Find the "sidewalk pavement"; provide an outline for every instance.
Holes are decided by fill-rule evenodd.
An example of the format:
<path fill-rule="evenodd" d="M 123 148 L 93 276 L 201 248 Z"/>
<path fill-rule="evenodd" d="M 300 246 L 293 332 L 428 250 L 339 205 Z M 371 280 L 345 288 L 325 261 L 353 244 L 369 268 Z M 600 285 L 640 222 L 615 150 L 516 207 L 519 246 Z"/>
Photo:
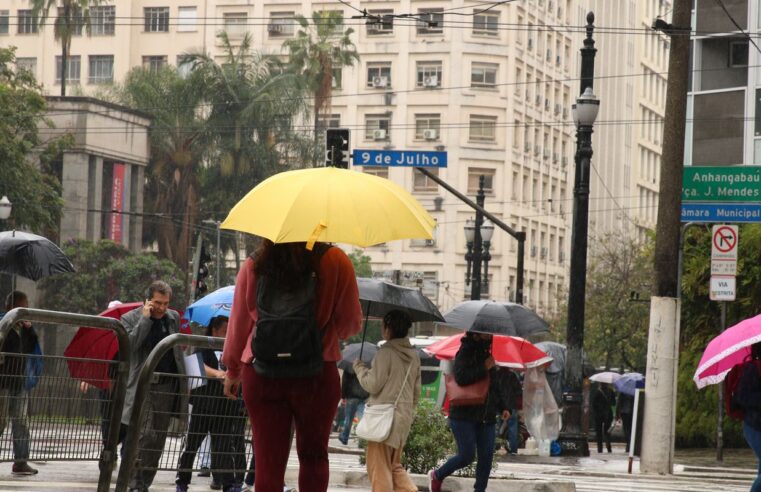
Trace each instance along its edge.
<path fill-rule="evenodd" d="M 756 470 L 748 468 L 748 460 L 743 461 L 743 467 L 735 467 L 728 459 L 726 467 L 685 464 L 677 464 L 673 476 L 640 475 L 636 459 L 632 476 L 627 473 L 628 459 L 621 446 L 616 446 L 612 454 L 597 454 L 594 450 L 589 458 L 540 457 L 520 455 L 506 456 L 500 453 L 497 467 L 489 484 L 489 492 L 513 491 L 528 492 L 667 492 L 748 492 Z M 54 490 L 61 492 L 95 491 L 98 475 L 97 462 L 61 462 L 31 463 L 40 473 L 30 477 L 12 477 L 10 463 L 0 463 L 0 491 L 31 492 Z M 331 480 L 330 492 L 370 491 L 364 466 L 359 463 L 359 452 L 354 442 L 345 447 L 333 438 L 330 445 Z M 160 492 L 174 491 L 174 472 L 163 471 L 158 473 L 151 491 Z M 449 477 L 445 482 L 444 489 L 451 492 L 472 491 L 472 480 Z M 286 480 L 289 485 L 297 484 L 298 460 L 294 449 L 290 457 Z M 190 491 L 207 491 L 211 479 L 194 476 Z M 421 491 L 427 490 L 427 477 L 415 474 L 414 479 Z M 112 490 L 117 474 L 113 473 Z"/>

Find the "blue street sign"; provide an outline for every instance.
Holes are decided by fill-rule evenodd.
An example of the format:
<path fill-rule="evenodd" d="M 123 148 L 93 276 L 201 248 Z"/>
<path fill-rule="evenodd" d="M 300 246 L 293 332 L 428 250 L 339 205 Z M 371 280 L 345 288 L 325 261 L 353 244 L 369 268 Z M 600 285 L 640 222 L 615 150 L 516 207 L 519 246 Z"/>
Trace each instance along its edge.
<path fill-rule="evenodd" d="M 704 222 L 743 223 L 761 223 L 761 204 L 727 203 L 682 203 L 681 208 L 681 222 Z"/>
<path fill-rule="evenodd" d="M 353 152 L 353 165 L 358 166 L 408 167 L 428 167 L 443 168 L 447 167 L 447 153 L 436 151 L 380 150 L 369 150 L 355 149 Z"/>

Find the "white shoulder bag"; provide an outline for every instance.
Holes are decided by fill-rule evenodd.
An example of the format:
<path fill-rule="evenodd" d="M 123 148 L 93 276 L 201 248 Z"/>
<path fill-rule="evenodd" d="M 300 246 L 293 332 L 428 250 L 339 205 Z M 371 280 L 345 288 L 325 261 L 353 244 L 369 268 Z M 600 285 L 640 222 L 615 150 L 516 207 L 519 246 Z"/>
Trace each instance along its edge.
<path fill-rule="evenodd" d="M 383 404 L 367 405 L 362 418 L 357 426 L 356 431 L 357 436 L 368 441 L 381 442 L 385 441 L 390 434 L 393 422 L 395 410 L 402 392 L 408 379 L 412 364 L 410 363 L 403 383 L 401 387 L 400 392 L 393 404 Z"/>

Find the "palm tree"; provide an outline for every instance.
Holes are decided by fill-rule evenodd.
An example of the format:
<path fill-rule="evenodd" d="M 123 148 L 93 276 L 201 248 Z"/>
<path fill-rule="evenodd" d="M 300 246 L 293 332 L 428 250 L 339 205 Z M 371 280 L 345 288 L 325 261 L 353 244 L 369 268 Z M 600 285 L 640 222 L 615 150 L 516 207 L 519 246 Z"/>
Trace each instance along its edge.
<path fill-rule="evenodd" d="M 314 158 L 315 166 L 319 157 L 318 146 L 319 116 L 330 109 L 334 73 L 334 69 L 339 69 L 346 66 L 353 66 L 354 62 L 359 60 L 359 56 L 350 37 L 354 31 L 351 27 L 343 30 L 343 14 L 335 11 L 314 11 L 311 18 L 311 23 L 302 15 L 294 17 L 301 27 L 295 38 L 287 40 L 283 43 L 283 48 L 288 50 L 289 59 L 288 63 L 292 71 L 303 76 L 308 89 L 313 97 L 314 141 L 315 147 Z"/>
<path fill-rule="evenodd" d="M 31 0 L 32 16 L 37 19 L 40 27 L 44 27 L 51 8 L 57 7 L 57 14 L 54 24 L 54 39 L 61 41 L 61 61 L 62 67 L 61 76 L 61 96 L 65 96 L 66 86 L 66 78 L 72 37 L 76 34 L 80 34 L 84 28 L 87 34 L 90 35 L 90 8 L 104 2 L 106 0 Z"/>

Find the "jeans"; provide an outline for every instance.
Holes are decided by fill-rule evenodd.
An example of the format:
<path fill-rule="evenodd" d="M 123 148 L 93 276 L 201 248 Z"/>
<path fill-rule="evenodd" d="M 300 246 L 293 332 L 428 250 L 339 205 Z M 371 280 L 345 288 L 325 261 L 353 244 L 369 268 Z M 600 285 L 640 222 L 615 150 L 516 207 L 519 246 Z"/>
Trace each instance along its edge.
<path fill-rule="evenodd" d="M 746 440 L 756 455 L 759 460 L 759 469 L 756 478 L 751 487 L 750 492 L 761 492 L 761 431 L 755 429 L 744 422 L 743 425 L 743 433 Z"/>
<path fill-rule="evenodd" d="M 510 453 L 517 453 L 518 447 L 518 412 L 516 409 L 512 409 L 510 417 L 508 421 L 507 433 L 507 437 L 509 448 Z"/>
<path fill-rule="evenodd" d="M 16 391 L 3 388 L 0 392 L 0 435 L 5 429 L 8 418 L 10 418 L 14 457 L 14 461 L 18 463 L 27 461 L 29 457 L 29 446 L 30 434 L 28 428 L 27 418 L 28 408 L 28 392 L 21 389 Z"/>
<path fill-rule="evenodd" d="M 360 420 L 364 412 L 365 402 L 366 401 L 355 398 L 347 398 L 344 413 L 344 425 L 339 438 L 342 442 L 348 441 L 353 421 L 355 413 Z"/>
<path fill-rule="evenodd" d="M 435 473 L 436 478 L 442 481 L 448 476 L 471 463 L 477 456 L 476 475 L 474 487 L 474 492 L 485 492 L 490 474 L 494 449 L 496 432 L 494 423 L 476 422 L 449 418 L 449 423 L 456 442 L 458 453 L 441 466 Z"/>

